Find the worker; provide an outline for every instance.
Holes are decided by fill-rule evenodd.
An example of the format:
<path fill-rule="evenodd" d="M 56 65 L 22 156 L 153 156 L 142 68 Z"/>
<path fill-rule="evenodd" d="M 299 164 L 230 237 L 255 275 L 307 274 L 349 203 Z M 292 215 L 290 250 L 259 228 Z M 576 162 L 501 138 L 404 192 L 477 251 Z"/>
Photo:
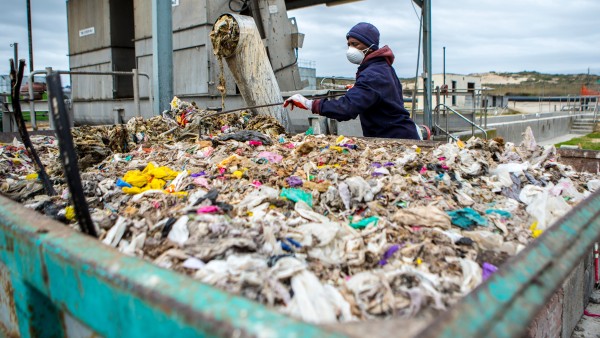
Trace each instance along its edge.
<path fill-rule="evenodd" d="M 285 107 L 292 104 L 291 109 L 298 107 L 302 109 L 310 110 L 315 114 L 341 121 L 352 120 L 359 115 L 364 137 L 371 137 L 410 139 L 421 139 L 419 130 L 415 123 L 410 119 L 410 115 L 404 106 L 401 84 L 392 66 L 394 55 L 392 51 L 387 45 L 379 48 L 380 33 L 376 27 L 369 23 L 361 22 L 354 26 L 346 35 L 348 48 L 347 57 L 350 62 L 359 65 L 354 86 L 349 89 L 345 95 L 337 99 L 324 99 L 310 100 L 300 94 L 295 94 L 283 102 Z"/>

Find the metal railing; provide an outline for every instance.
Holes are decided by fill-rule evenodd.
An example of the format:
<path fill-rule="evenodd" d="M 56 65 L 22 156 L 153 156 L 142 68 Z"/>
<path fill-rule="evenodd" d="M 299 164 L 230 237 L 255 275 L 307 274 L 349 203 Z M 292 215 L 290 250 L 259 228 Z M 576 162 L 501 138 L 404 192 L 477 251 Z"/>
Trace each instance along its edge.
<path fill-rule="evenodd" d="M 35 112 L 35 103 L 33 89 L 33 80 L 35 75 L 44 75 L 46 76 L 52 72 L 62 75 L 84 75 L 107 76 L 132 76 L 133 80 L 133 95 L 135 111 L 136 116 L 141 116 L 139 89 L 139 76 L 145 76 L 148 80 L 148 89 L 150 105 L 151 107 L 153 102 L 152 93 L 152 81 L 149 75 L 145 73 L 141 73 L 136 69 L 132 69 L 132 72 L 122 71 L 112 71 L 108 72 L 92 71 L 67 71 L 63 70 L 53 71 L 52 67 L 48 67 L 44 70 L 33 71 L 29 75 L 29 98 L 30 112 Z M 37 126 L 35 113 L 30 113 L 31 117 L 31 124 L 33 129 L 37 131 Z M 50 120 L 52 130 L 53 128 L 52 121 Z"/>
<path fill-rule="evenodd" d="M 472 132 L 472 136 L 476 135 L 475 134 L 474 128 L 479 129 L 483 134 L 486 140 L 488 139 L 487 132 L 483 128 L 479 126 L 474 122 L 455 110 L 448 106 L 440 102 L 434 109 L 436 115 L 434 125 L 435 130 L 442 132 L 447 136 L 457 141 L 459 139 L 450 133 L 448 129 L 448 114 L 446 114 L 446 129 L 442 128 L 439 124 L 440 107 L 443 107 L 446 112 L 450 111 L 459 117 L 466 122 L 471 125 Z"/>

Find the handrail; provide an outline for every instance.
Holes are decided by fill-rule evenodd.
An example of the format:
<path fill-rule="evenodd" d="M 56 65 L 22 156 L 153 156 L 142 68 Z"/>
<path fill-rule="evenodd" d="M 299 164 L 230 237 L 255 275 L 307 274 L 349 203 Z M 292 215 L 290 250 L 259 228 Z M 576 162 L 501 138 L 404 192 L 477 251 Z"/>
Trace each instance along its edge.
<path fill-rule="evenodd" d="M 483 133 L 486 140 L 488 139 L 487 132 L 482 128 L 475 123 L 464 116 L 455 110 L 448 106 L 442 103 L 439 103 L 434 109 L 437 113 L 438 115 L 439 113 L 439 107 L 443 107 L 457 115 L 462 119 L 467 122 L 473 127 L 477 128 L 478 129 Z M 449 136 L 456 140 L 456 138 L 450 134 L 447 130 L 444 130 L 436 124 L 436 127 L 443 131 Z M 472 131 L 472 136 L 474 136 L 474 131 Z"/>
<path fill-rule="evenodd" d="M 594 127 L 597 121 L 597 117 L 599 104 L 600 96 L 597 96 L 596 99 L 594 110 L 593 121 L 594 125 Z"/>
<path fill-rule="evenodd" d="M 44 70 L 40 70 L 34 71 L 29 74 L 29 101 L 32 129 L 37 130 L 36 118 L 35 115 L 35 103 L 33 99 L 33 79 L 35 75 L 43 74 L 47 75 L 52 71 L 61 75 L 89 75 L 112 76 L 134 76 L 134 97 L 136 113 L 136 116 L 140 116 L 139 97 L 139 83 L 135 77 L 140 76 L 146 77 L 148 80 L 149 92 L 148 96 L 151 107 L 153 102 L 152 91 L 152 79 L 148 74 L 139 72 L 136 68 L 131 71 L 110 71 L 106 72 L 94 71 L 79 71 L 53 70 L 49 67 Z"/>

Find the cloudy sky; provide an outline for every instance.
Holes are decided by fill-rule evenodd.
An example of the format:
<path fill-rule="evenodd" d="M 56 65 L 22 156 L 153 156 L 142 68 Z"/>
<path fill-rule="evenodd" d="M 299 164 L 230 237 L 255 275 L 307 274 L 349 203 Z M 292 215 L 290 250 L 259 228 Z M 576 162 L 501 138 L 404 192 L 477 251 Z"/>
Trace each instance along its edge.
<path fill-rule="evenodd" d="M 589 67 L 593 74 L 600 74 L 600 0 L 434 0 L 432 5 L 433 71 L 438 74 L 443 68 L 443 47 L 446 46 L 446 72 L 463 74 L 493 71 L 501 72 L 536 71 L 547 73 L 586 73 Z M 413 77 L 416 70 L 419 29 L 419 20 L 410 0 L 364 0 L 354 3 L 334 7 L 318 6 L 288 12 L 290 17 L 296 17 L 300 31 L 305 34 L 304 47 L 300 52 L 300 59 L 316 62 L 318 75 L 353 76 L 356 68 L 345 60 L 346 47 L 345 34 L 356 23 L 362 21 L 371 22 L 381 30 L 381 44 L 388 44 L 396 54 L 395 68 L 400 77 Z M 31 0 L 35 70 L 50 66 L 56 69 L 68 69 L 66 10 L 65 0 Z M 26 8 L 25 1 L 3 0 L 5 11 L 0 26 L 0 74 L 7 74 L 9 70 L 8 59 L 13 56 L 12 42 L 19 42 L 19 58 L 28 58 Z"/>

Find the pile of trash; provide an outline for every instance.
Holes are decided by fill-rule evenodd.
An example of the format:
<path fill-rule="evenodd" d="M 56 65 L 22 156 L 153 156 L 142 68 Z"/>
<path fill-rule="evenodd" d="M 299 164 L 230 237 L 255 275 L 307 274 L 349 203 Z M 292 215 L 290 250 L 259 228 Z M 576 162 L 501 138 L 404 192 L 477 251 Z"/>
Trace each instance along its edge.
<path fill-rule="evenodd" d="M 271 119 L 246 113 L 202 120 L 203 113 L 192 104 L 174 100 L 170 111 L 147 121 L 136 117 L 123 126 L 81 127 L 73 130 L 79 158 L 85 196 L 102 242 L 128 255 L 134 255 L 235 294 L 239 294 L 311 323 L 329 323 L 393 317 L 413 318 L 427 311 L 444 311 L 496 271 L 504 261 L 513 256 L 600 185 L 599 175 L 576 172 L 558 161 L 555 147 L 538 147 L 529 131 L 520 146 L 497 139 L 486 141 L 477 138 L 432 147 L 407 145 L 396 141 L 307 134 L 289 136 Z M 0 145 L 0 185 L 2 193 L 77 229 L 77 225 L 58 158 L 58 147 L 53 137 L 31 137 L 60 195 L 52 198 L 44 194 L 31 161 L 20 143 Z"/>

